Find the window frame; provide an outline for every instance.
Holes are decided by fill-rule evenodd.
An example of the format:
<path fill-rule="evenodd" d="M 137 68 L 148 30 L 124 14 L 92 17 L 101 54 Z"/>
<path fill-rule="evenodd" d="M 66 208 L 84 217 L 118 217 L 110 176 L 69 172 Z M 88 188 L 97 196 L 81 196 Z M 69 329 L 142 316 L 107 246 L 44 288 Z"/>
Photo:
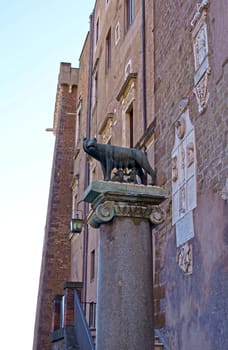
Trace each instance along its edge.
<path fill-rule="evenodd" d="M 90 256 L 90 281 L 93 281 L 95 278 L 95 259 L 96 255 L 95 250 L 94 248 L 92 251 L 91 249 Z"/>
<path fill-rule="evenodd" d="M 106 43 L 105 48 L 106 46 L 105 55 L 106 55 L 105 59 L 105 63 L 106 73 L 110 70 L 111 66 L 111 50 L 112 52 L 111 47 L 112 43 L 111 36 L 111 28 L 110 28 L 106 37 Z"/>
<path fill-rule="evenodd" d="M 127 32 L 133 22 L 134 21 L 135 13 L 135 5 L 134 0 L 125 0 L 125 9 L 126 15 L 125 13 L 126 25 L 126 30 Z"/>

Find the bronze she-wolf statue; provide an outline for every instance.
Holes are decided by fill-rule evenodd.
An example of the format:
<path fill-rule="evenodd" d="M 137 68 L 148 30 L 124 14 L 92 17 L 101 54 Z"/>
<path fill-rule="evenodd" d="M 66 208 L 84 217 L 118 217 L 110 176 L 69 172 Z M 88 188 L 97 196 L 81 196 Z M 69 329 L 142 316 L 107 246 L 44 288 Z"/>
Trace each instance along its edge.
<path fill-rule="evenodd" d="M 146 156 L 143 152 L 138 149 L 134 148 L 129 148 L 111 145 L 111 144 L 98 144 L 96 138 L 90 139 L 84 138 L 83 143 L 83 147 L 85 152 L 100 162 L 102 168 L 104 179 L 105 181 L 109 181 L 111 177 L 111 173 L 113 169 L 127 169 L 133 171 L 138 175 L 141 180 L 141 184 L 146 184 L 146 175 L 144 171 L 150 175 L 152 180 L 151 184 L 154 185 L 156 176 L 155 172 L 150 165 L 148 160 Z"/>

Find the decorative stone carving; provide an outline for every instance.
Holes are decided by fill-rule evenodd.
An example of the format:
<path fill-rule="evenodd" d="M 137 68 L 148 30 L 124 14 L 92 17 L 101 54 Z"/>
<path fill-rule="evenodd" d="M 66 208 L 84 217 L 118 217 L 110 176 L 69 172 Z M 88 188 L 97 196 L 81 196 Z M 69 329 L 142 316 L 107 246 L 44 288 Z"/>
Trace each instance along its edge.
<path fill-rule="evenodd" d="M 208 67 L 208 69 L 203 76 L 195 86 L 193 90 L 194 93 L 196 97 L 198 105 L 198 111 L 201 113 L 205 108 L 209 97 L 208 86 L 208 75 L 210 74 L 210 70 Z"/>
<path fill-rule="evenodd" d="M 224 185 L 223 189 L 221 193 L 221 196 L 223 200 L 227 201 L 228 204 L 228 177 L 226 180 L 225 187 Z"/>
<path fill-rule="evenodd" d="M 209 3 L 209 0 L 202 0 L 201 3 L 197 3 L 196 10 L 196 11 L 193 18 L 191 22 L 191 25 L 194 29 L 194 27 L 199 20 L 203 10 L 207 8 Z"/>
<path fill-rule="evenodd" d="M 87 218 L 87 221 L 92 227 L 97 228 L 103 223 L 109 222 L 116 216 L 138 218 L 150 220 L 154 224 L 161 223 L 165 218 L 165 212 L 158 206 L 169 196 L 166 190 L 156 186 L 145 186 L 129 184 L 122 184 L 113 182 L 95 181 L 90 184 L 84 194 L 83 200 L 86 202 L 91 203 L 91 210 Z"/>
<path fill-rule="evenodd" d="M 125 76 L 126 79 L 131 72 L 132 74 L 132 60 L 130 59 L 127 63 L 124 70 Z"/>
<path fill-rule="evenodd" d="M 103 223 L 108 222 L 112 220 L 115 214 L 115 207 L 113 202 L 109 202 L 107 201 L 102 204 L 98 205 L 95 212 L 98 220 Z"/>
<path fill-rule="evenodd" d="M 204 23 L 200 28 L 196 35 L 194 39 L 194 50 L 195 66 L 195 70 L 199 70 L 198 69 L 202 64 L 204 60 L 208 54 L 207 35 L 206 24 Z"/>
<path fill-rule="evenodd" d="M 126 205 L 126 203 L 121 203 L 123 204 L 117 204 L 115 207 L 115 212 L 117 216 L 124 216 L 135 217 L 148 218 L 150 215 L 152 209 L 151 208 L 151 207 L 140 206 L 130 205 Z"/>
<path fill-rule="evenodd" d="M 172 159 L 172 181 L 175 182 L 177 181 L 178 177 L 178 167 L 177 160 L 177 156 L 174 156 Z"/>
<path fill-rule="evenodd" d="M 126 203 L 121 203 L 110 201 L 105 201 L 104 203 L 100 204 L 96 207 L 95 211 L 91 217 L 89 223 L 94 228 L 98 228 L 102 224 L 110 222 L 115 216 L 140 218 L 150 220 L 152 224 L 158 224 L 162 223 L 165 219 L 165 213 L 160 207 L 156 206 L 150 206 L 130 205 Z"/>
<path fill-rule="evenodd" d="M 173 148 L 171 157 L 172 163 L 172 221 L 173 225 L 179 223 L 176 227 L 176 238 L 177 246 L 179 246 L 194 236 L 193 223 L 192 215 L 186 215 L 196 207 L 196 158 L 195 135 L 194 128 L 190 120 L 188 108 L 182 111 L 181 114 L 175 124 L 175 143 Z"/>
<path fill-rule="evenodd" d="M 195 149 L 194 151 L 194 146 L 193 142 L 189 142 L 189 144 L 187 144 L 187 167 L 189 167 L 193 164 L 194 160 L 194 155 Z"/>
<path fill-rule="evenodd" d="M 192 32 L 192 39 L 194 58 L 195 66 L 194 87 L 193 91 L 196 96 L 197 101 L 198 105 L 198 109 L 200 113 L 205 109 L 209 97 L 208 86 L 208 75 L 210 74 L 210 70 L 208 56 L 208 48 L 207 25 L 206 21 L 207 15 L 208 0 L 203 0 L 202 2 L 197 4 L 196 12 L 191 22 Z"/>
<path fill-rule="evenodd" d="M 181 270 L 186 274 L 192 274 L 193 265 L 192 256 L 192 244 L 191 244 L 188 242 L 187 242 L 180 247 L 179 248 L 177 254 L 177 263 Z"/>
<path fill-rule="evenodd" d="M 152 208 L 152 211 L 150 215 L 150 220 L 152 224 L 159 224 L 163 222 L 164 222 L 165 218 L 165 213 L 161 208 L 157 206 L 156 208 L 156 206 Z"/>
<path fill-rule="evenodd" d="M 184 119 L 182 119 L 178 120 L 175 124 L 175 126 L 177 130 L 177 135 L 179 139 L 182 139 L 184 137 L 185 133 L 186 126 L 185 121 Z"/>

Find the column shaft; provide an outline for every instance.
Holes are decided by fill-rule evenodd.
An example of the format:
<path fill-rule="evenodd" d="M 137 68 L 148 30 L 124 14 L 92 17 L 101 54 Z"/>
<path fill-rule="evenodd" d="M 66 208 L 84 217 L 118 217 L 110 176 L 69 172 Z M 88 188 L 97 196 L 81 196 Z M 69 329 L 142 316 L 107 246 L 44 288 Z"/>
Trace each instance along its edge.
<path fill-rule="evenodd" d="M 153 314 L 152 251 L 151 232 L 149 220 L 145 219 L 128 217 L 115 217 L 112 222 L 100 226 L 98 270 L 97 337 L 97 350 L 137 350 L 141 349 L 146 350 L 153 350 Z"/>

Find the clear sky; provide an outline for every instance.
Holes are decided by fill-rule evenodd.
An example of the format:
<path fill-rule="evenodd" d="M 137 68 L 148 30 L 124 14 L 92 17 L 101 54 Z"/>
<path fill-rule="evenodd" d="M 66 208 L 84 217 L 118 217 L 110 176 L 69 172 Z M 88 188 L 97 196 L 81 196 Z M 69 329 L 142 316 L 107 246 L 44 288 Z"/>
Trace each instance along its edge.
<path fill-rule="evenodd" d="M 78 67 L 78 61 L 89 26 L 89 17 L 92 11 L 95 1 L 91 0 L 82 1 L 76 0 L 2 0 L 0 15 L 0 116 L 2 133 L 0 139 L 0 246 L 1 251 L 0 255 L 1 281 L 0 291 L 1 309 L 0 325 L 1 335 L 1 346 L 8 350 L 15 349 L 31 350 L 32 346 L 35 315 L 44 232 L 54 143 L 54 137 L 52 133 L 45 132 L 46 127 L 52 127 L 57 83 L 60 62 L 71 62 L 74 67 Z"/>

